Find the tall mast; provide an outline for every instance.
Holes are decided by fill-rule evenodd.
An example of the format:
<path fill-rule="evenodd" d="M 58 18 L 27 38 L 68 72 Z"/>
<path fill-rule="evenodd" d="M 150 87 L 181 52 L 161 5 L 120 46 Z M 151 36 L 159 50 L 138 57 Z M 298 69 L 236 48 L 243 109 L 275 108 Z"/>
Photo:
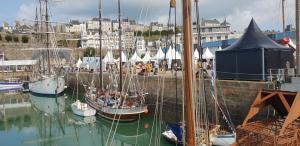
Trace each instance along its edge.
<path fill-rule="evenodd" d="M 44 32 L 43 31 L 43 17 L 42 4 L 42 0 L 39 0 L 40 10 L 39 9 L 40 13 L 40 23 L 41 21 L 40 26 L 40 32 Z M 44 51 L 42 50 L 41 52 L 42 56 L 41 54 L 42 58 L 42 72 L 45 73 L 45 62 Z M 40 39 L 42 42 L 43 38 L 43 34 L 41 33 L 40 37 L 41 37 Z"/>
<path fill-rule="evenodd" d="M 99 73 L 100 77 L 100 89 L 103 89 L 103 80 L 102 65 L 102 0 L 99 0 L 99 49 L 100 61 L 99 59 L 100 63 L 100 75 Z"/>
<path fill-rule="evenodd" d="M 282 23 L 283 31 L 284 33 L 285 31 L 285 0 L 282 0 L 282 21 L 283 25 Z"/>
<path fill-rule="evenodd" d="M 35 27 L 34 25 L 35 29 L 34 27 L 35 31 L 35 35 L 36 43 L 38 42 L 39 37 L 38 32 L 39 28 L 38 13 L 38 7 L 36 7 L 36 15 L 35 19 L 36 23 L 35 21 Z M 38 63 L 39 67 L 38 65 L 39 71 L 40 73 L 41 69 L 41 60 L 40 56 L 39 56 Z M 40 55 L 40 49 L 39 51 L 39 55 Z"/>
<path fill-rule="evenodd" d="M 189 0 L 182 0 L 183 5 L 183 24 L 184 44 L 184 75 L 185 79 L 184 88 L 184 93 L 186 100 L 186 106 L 187 108 L 185 109 L 187 113 L 187 125 L 186 123 L 187 129 L 187 145 L 191 146 L 195 146 L 195 128 L 193 106 L 193 84 L 192 59 L 192 37 L 191 10 L 191 1 Z"/>
<path fill-rule="evenodd" d="M 119 28 L 119 52 L 120 60 L 119 64 L 120 68 L 120 74 L 119 72 L 120 76 L 120 82 L 119 89 L 121 94 L 122 90 L 122 41 L 121 43 L 122 39 L 121 38 L 122 34 L 121 19 L 121 13 L 120 0 L 118 0 L 118 12 L 119 16 L 118 14 Z"/>
<path fill-rule="evenodd" d="M 202 39 L 201 35 L 200 20 L 199 5 L 198 6 L 199 0 L 195 0 L 196 14 L 197 20 L 196 20 L 197 22 L 196 23 L 197 27 L 196 25 L 197 31 L 197 36 L 198 40 L 197 45 L 197 49 L 199 53 L 198 52 L 199 56 L 199 60 L 201 61 L 201 66 L 202 64 L 202 54 L 203 54 L 201 41 Z"/>
<path fill-rule="evenodd" d="M 300 75 L 300 65 L 299 60 L 300 62 L 299 56 L 300 58 L 300 51 L 299 53 L 300 49 L 300 0 L 296 0 L 296 63 L 297 71 L 297 75 Z"/>
<path fill-rule="evenodd" d="M 47 43 L 46 41 L 47 53 L 48 67 L 48 72 L 49 76 L 51 74 L 51 70 L 49 69 L 51 69 L 50 64 L 50 57 L 49 42 L 49 22 L 48 7 L 48 0 L 45 0 L 46 6 L 46 16 L 45 14 L 46 20 L 46 37 Z"/>

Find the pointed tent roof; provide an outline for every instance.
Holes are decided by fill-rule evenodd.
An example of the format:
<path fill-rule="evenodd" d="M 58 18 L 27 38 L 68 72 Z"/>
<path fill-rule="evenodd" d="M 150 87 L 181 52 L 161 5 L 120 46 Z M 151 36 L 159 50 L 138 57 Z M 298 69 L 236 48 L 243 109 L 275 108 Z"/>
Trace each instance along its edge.
<path fill-rule="evenodd" d="M 203 59 L 213 59 L 215 57 L 211 52 L 208 47 L 207 49 L 206 47 L 206 49 L 202 56 Z"/>
<path fill-rule="evenodd" d="M 76 67 L 79 68 L 80 68 L 81 64 L 83 63 L 80 58 L 79 58 L 76 64 Z"/>
<path fill-rule="evenodd" d="M 115 62 L 115 60 L 113 56 L 111 51 L 108 51 L 106 55 L 103 60 L 104 63 L 113 62 Z"/>
<path fill-rule="evenodd" d="M 162 52 L 162 48 L 159 48 L 155 56 L 152 57 L 153 60 L 160 60 L 164 59 L 164 55 L 165 55 L 163 51 Z"/>
<path fill-rule="evenodd" d="M 128 60 L 124 52 L 123 51 L 121 52 L 122 58 L 122 62 L 127 62 Z M 115 60 L 117 61 L 118 63 L 120 59 L 121 58 L 119 58 Z"/>
<path fill-rule="evenodd" d="M 129 62 L 142 62 L 143 60 L 143 59 L 139 57 L 136 51 L 135 52 L 129 60 Z"/>
<path fill-rule="evenodd" d="M 246 31 L 242 37 L 232 45 L 228 47 L 221 51 L 236 51 L 250 49 L 271 48 L 269 49 L 286 49 L 287 47 L 281 45 L 275 42 L 270 38 L 263 33 L 260 29 L 256 23 L 254 19 L 252 19 Z"/>
<path fill-rule="evenodd" d="M 151 58 L 150 51 L 147 51 L 145 54 L 144 58 L 143 56 L 143 62 L 147 62 L 151 60 Z"/>
<path fill-rule="evenodd" d="M 194 59 L 199 59 L 199 53 L 198 49 L 195 49 L 194 54 Z"/>
<path fill-rule="evenodd" d="M 175 59 L 175 58 L 180 60 L 181 58 L 181 56 L 177 50 L 176 52 L 176 49 L 171 47 L 170 45 L 170 49 L 169 47 L 168 51 L 166 55 L 166 59 L 170 60 Z"/>
<path fill-rule="evenodd" d="M 220 46 L 219 45 L 218 50 L 222 50 L 222 47 Z"/>

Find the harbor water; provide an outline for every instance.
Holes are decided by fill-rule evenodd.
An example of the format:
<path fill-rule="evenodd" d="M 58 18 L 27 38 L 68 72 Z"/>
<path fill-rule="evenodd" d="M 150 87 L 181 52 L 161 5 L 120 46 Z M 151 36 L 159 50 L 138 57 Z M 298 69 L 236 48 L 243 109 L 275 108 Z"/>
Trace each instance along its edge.
<path fill-rule="evenodd" d="M 77 99 L 69 93 L 55 98 L 38 96 L 27 93 L 1 93 L 0 98 L 0 146 L 160 146 L 171 146 L 161 135 L 161 131 L 165 130 L 166 126 L 158 124 L 158 120 L 154 118 L 155 116 L 150 114 L 145 116 L 141 116 L 139 120 L 129 123 L 122 123 L 109 121 L 98 117 L 79 117 L 73 114 L 69 105 Z"/>

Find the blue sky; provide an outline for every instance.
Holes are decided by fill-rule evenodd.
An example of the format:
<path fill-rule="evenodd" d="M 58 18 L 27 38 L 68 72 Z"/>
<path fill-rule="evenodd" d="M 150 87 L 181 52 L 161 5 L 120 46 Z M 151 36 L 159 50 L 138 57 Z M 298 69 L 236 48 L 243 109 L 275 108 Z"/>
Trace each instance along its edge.
<path fill-rule="evenodd" d="M 212 19 L 216 18 L 221 21 L 226 18 L 232 25 L 232 30 L 241 31 L 245 29 L 253 16 L 262 29 L 277 30 L 281 30 L 281 14 L 280 10 L 281 6 L 281 0 L 200 0 L 200 16 L 207 19 Z M 152 21 L 158 21 L 166 24 L 168 17 L 168 12 L 169 0 L 121 0 L 122 4 L 122 14 L 124 18 L 128 16 L 136 19 L 140 22 L 145 23 Z M 62 2 L 52 2 L 57 0 L 51 0 L 51 12 L 54 20 L 62 22 L 67 22 L 71 19 L 87 20 L 95 16 L 97 16 L 98 0 L 58 0 Z M 6 21 L 12 24 L 16 20 L 33 20 L 35 15 L 35 8 L 37 4 L 37 0 L 1 0 L 2 4 L 0 6 L 0 23 Z M 104 16 L 114 18 L 117 16 L 117 0 L 102 0 L 104 5 Z M 295 16 L 294 8 L 295 10 L 295 0 L 286 0 L 286 20 L 287 24 L 295 24 L 294 18 Z M 178 20 L 181 20 L 181 7 L 180 0 L 177 0 L 178 4 Z"/>

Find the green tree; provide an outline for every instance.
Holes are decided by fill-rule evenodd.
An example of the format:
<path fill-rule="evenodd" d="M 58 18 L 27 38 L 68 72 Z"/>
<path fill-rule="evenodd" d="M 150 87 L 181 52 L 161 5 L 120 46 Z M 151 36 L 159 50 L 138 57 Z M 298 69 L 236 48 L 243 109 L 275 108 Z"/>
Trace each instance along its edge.
<path fill-rule="evenodd" d="M 22 43 L 28 43 L 29 41 L 29 37 L 27 35 L 23 35 L 22 38 Z"/>
<path fill-rule="evenodd" d="M 13 41 L 15 42 L 19 42 L 19 37 L 15 35 L 13 37 Z"/>
<path fill-rule="evenodd" d="M 12 36 L 11 35 L 7 35 L 6 34 L 5 39 L 7 42 L 11 42 L 12 40 Z"/>
<path fill-rule="evenodd" d="M 95 50 L 96 52 L 95 48 L 89 47 L 85 49 L 84 53 L 84 57 L 91 57 L 95 56 Z"/>

